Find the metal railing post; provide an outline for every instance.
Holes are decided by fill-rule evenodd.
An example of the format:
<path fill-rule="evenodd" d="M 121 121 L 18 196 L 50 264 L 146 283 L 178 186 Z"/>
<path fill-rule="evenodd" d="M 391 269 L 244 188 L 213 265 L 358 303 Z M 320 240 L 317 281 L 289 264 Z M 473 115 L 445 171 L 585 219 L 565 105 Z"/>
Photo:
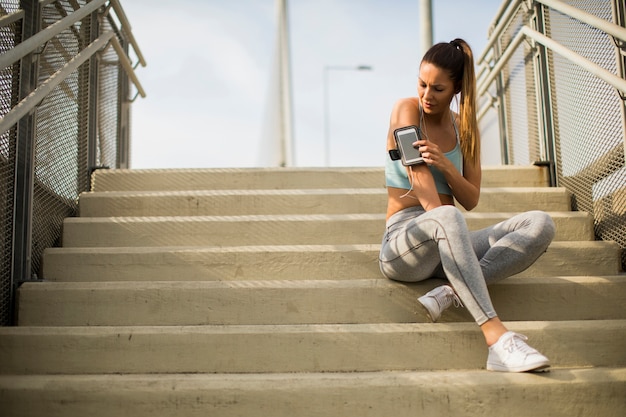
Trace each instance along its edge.
<path fill-rule="evenodd" d="M 87 179 L 88 189 L 91 190 L 91 175 L 94 169 L 96 169 L 98 164 L 97 150 L 98 140 L 98 129 L 99 119 L 98 115 L 99 109 L 98 102 L 99 104 L 99 63 L 100 59 L 98 54 L 93 54 L 89 61 L 89 84 L 88 114 L 87 151 Z M 94 42 L 98 37 L 100 33 L 100 21 L 97 13 L 93 13 L 91 16 L 89 43 Z"/>
<path fill-rule="evenodd" d="M 32 279 L 32 218 L 33 208 L 32 204 L 34 188 L 34 170 L 35 136 L 36 129 L 35 120 L 35 109 L 18 122 L 15 147 L 14 200 L 13 213 L 11 278 L 14 290 L 12 297 L 15 297 L 15 290 L 21 283 Z M 31 53 L 21 58 L 19 98 L 20 100 L 27 96 L 36 88 L 38 68 L 37 61 L 35 54 Z M 38 1 L 34 0 L 22 0 L 21 7 L 25 14 L 23 21 L 23 39 L 27 39 L 38 32 L 40 23 L 40 11 Z"/>
<path fill-rule="evenodd" d="M 553 107 L 550 80 L 550 65 L 547 48 L 543 45 L 539 43 L 535 43 L 537 50 L 537 71 L 536 69 L 538 100 L 538 114 L 540 118 L 539 125 L 543 127 L 541 134 L 542 145 L 545 153 L 545 161 L 534 161 L 538 165 L 544 165 L 548 167 L 550 184 L 553 187 L 557 186 L 557 176 L 558 162 L 556 156 L 556 142 L 553 114 Z M 545 10 L 542 4 L 537 3 L 535 11 L 535 29 L 546 36 L 545 17 Z"/>
<path fill-rule="evenodd" d="M 616 46 L 616 51 L 617 67 L 622 78 L 626 79 L 626 41 L 622 40 L 615 40 Z M 612 4 L 613 16 L 615 23 L 620 26 L 626 28 L 626 5 L 623 0 L 614 0 Z M 624 138 L 624 148 L 626 151 L 626 100 L 623 99 L 621 108 L 622 114 Z"/>
<path fill-rule="evenodd" d="M 129 139 L 130 99 L 130 91 L 129 80 L 121 64 L 119 69 L 118 100 L 118 132 L 117 167 L 121 169 L 129 168 L 129 159 L 130 146 Z M 129 44 L 127 40 L 122 40 L 120 44 L 127 57 L 129 50 Z M 124 55 L 120 54 L 119 60 L 122 60 Z"/>

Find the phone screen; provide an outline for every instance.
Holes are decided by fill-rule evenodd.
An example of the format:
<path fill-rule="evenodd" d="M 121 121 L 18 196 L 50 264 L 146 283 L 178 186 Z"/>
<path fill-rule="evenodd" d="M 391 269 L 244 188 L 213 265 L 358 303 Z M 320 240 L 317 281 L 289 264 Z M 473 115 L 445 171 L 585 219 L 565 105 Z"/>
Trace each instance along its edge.
<path fill-rule="evenodd" d="M 396 131 L 396 136 L 401 155 L 402 155 L 402 161 L 404 165 L 411 165 L 419 163 L 423 161 L 421 154 L 418 149 L 413 147 L 413 143 L 418 140 L 417 132 L 415 128 L 408 128 L 402 130 Z"/>

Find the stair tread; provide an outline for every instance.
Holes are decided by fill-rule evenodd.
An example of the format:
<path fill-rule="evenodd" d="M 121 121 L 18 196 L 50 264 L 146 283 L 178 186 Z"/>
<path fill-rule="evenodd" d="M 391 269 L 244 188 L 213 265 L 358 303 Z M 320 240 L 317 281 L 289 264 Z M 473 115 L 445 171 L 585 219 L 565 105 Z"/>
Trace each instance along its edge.
<path fill-rule="evenodd" d="M 192 190 L 167 190 L 163 191 L 147 190 L 94 191 L 81 194 L 81 199 L 88 198 L 107 198 L 130 197 L 163 197 L 208 196 L 253 195 L 267 196 L 316 195 L 324 195 L 328 194 L 333 195 L 348 194 L 371 195 L 387 195 L 386 187 L 382 186 L 378 188 L 322 188 L 300 189 L 214 189 Z M 560 195 L 569 193 L 566 188 L 562 187 L 481 187 L 481 194 L 497 194 L 504 193 L 521 194 L 532 193 L 553 194 Z"/>
<path fill-rule="evenodd" d="M 258 214 L 236 215 L 232 216 L 224 215 L 178 216 L 120 216 L 98 217 L 67 217 L 64 222 L 68 224 L 111 223 L 116 224 L 138 222 L 143 223 L 186 222 L 254 222 L 323 221 L 361 221 L 382 220 L 384 223 L 385 213 L 348 213 L 346 214 Z M 496 221 L 508 219 L 516 213 L 504 212 L 464 212 L 465 219 L 492 219 Z M 585 212 L 557 211 L 547 212 L 551 217 L 568 218 L 579 218 L 588 219 L 591 215 Z"/>
<path fill-rule="evenodd" d="M 385 214 L 360 213 L 356 214 L 310 214 L 215 216 L 162 216 L 68 218 L 64 220 L 63 246 L 113 246 L 216 245 L 222 246 L 252 243 L 260 245 L 311 244 L 348 244 L 379 243 L 385 226 Z M 555 241 L 593 240 L 593 218 L 586 212 L 549 212 L 556 225 Z M 487 213 L 464 213 L 469 230 L 477 230 L 511 218 L 512 213 L 503 212 Z"/>
<path fill-rule="evenodd" d="M 295 280 L 251 280 L 245 281 L 245 285 L 236 281 L 217 281 L 213 280 L 203 281 L 190 280 L 154 281 L 82 281 L 78 282 L 70 281 L 47 281 L 32 283 L 25 282 L 19 290 L 23 291 L 44 291 L 79 290 L 118 289 L 122 290 L 141 289 L 199 290 L 229 289 L 238 290 L 292 289 L 296 290 L 319 289 L 380 289 L 384 290 L 419 286 L 430 287 L 440 284 L 443 280 L 435 279 L 423 281 L 419 283 L 402 283 L 382 278 L 378 279 L 372 278 L 353 278 L 342 280 L 313 280 L 307 279 Z M 539 284 L 552 285 L 558 284 L 563 285 L 571 284 L 575 285 L 594 284 L 626 284 L 626 273 L 613 275 L 591 276 L 587 275 L 575 276 L 529 277 L 512 277 L 491 285 L 494 286 L 506 286 L 535 285 Z"/>
<path fill-rule="evenodd" d="M 484 339 L 475 323 L 450 323 L 335 324 L 158 326 L 28 326 L 0 329 L 0 370 L 5 374 L 77 373 L 214 372 L 220 373 L 289 372 L 355 372 L 389 370 L 409 370 L 481 369 L 485 367 L 486 349 Z M 509 329 L 529 336 L 530 344 L 549 357 L 553 368 L 591 366 L 626 366 L 626 357 L 622 354 L 626 348 L 626 319 L 618 320 L 538 321 L 505 322 Z"/>
<path fill-rule="evenodd" d="M 108 191 L 83 193 L 80 197 L 80 217 L 117 216 L 183 216 L 216 215 L 272 214 L 355 213 L 385 213 L 387 193 L 385 187 L 372 188 L 282 189 L 188 190 L 160 191 Z M 541 208 L 545 210 L 571 210 L 570 194 L 565 188 L 511 187 L 494 187 L 481 189 L 481 198 L 474 212 L 491 211 L 526 211 Z"/>
<path fill-rule="evenodd" d="M 92 177 L 92 188 L 97 191 L 118 190 L 141 190 L 196 189 L 239 188 L 243 189 L 264 188 L 321 188 L 342 188 L 351 187 L 374 188 L 384 187 L 384 167 L 375 167 L 307 168 L 303 167 L 273 168 L 208 168 L 186 169 L 123 169 L 95 171 Z M 513 186 L 517 185 L 547 187 L 549 183 L 546 170 L 536 166 L 483 166 L 482 171 L 483 187 L 492 184 L 503 186 Z"/>
<path fill-rule="evenodd" d="M 58 281 L 114 280 L 234 280 L 239 281 L 269 279 L 326 279 L 381 278 L 378 263 L 379 244 L 300 245 L 232 246 L 106 246 L 49 248 L 44 251 L 43 278 Z M 613 275 L 620 271 L 619 246 L 613 242 L 586 240 L 576 241 L 554 241 L 536 263 L 518 275 L 525 276 L 574 276 L 583 274 L 602 275 Z"/>
<path fill-rule="evenodd" d="M 486 383 L 498 386 L 510 384 L 546 384 L 563 383 L 567 384 L 588 381 L 612 380 L 626 382 L 626 367 L 567 367 L 554 369 L 546 373 L 503 373 L 472 369 L 464 370 L 416 371 L 386 371 L 346 373 L 340 372 L 276 373 L 247 373 L 243 374 L 221 373 L 159 373 L 137 374 L 77 374 L 33 375 L 0 374 L 0 392 L 4 390 L 31 388 L 36 389 L 65 389 L 57 384 L 73 383 L 90 390 L 115 384 L 121 389 L 134 388 L 138 386 L 151 387 L 157 390 L 171 391 L 174 383 L 177 390 L 219 388 L 259 389 L 265 387 L 267 383 L 279 383 L 295 389 L 294 384 L 327 388 L 332 384 L 349 387 L 368 386 L 379 384 L 395 386 L 404 385 L 415 387 L 439 383 L 482 386 Z M 93 388 L 84 384 L 94 384 Z M 469 374 L 473 377 L 465 379 Z"/>
<path fill-rule="evenodd" d="M 187 252 L 196 253 L 240 253 L 310 252 L 379 252 L 380 244 L 371 244 L 349 244 L 337 245 L 327 244 L 261 245 L 206 246 L 134 246 L 94 247 L 60 247 L 48 248 L 44 251 L 53 254 L 97 254 L 101 253 L 124 254 L 161 253 L 178 252 L 183 253 Z M 594 240 L 584 241 L 553 241 L 549 246 L 556 248 L 572 247 L 585 248 L 592 247 L 599 248 L 616 246 L 615 242 Z"/>
<path fill-rule="evenodd" d="M 605 368 L 566 368 L 540 374 L 525 373 L 509 374 L 475 370 L 444 370 L 436 372 L 393 371 L 345 373 L 219 374 L 196 373 L 190 374 L 78 375 L 0 375 L 0 401 L 10 415 L 45 415 L 51 417 L 88 414 L 94 417 L 117 415 L 133 415 L 202 417 L 214 414 L 223 417 L 266 415 L 276 417 L 307 416 L 392 416 L 396 417 L 462 415 L 468 417 L 491 415 L 550 417 L 561 415 L 583 415 L 622 416 L 626 411 L 626 367 Z"/>
<path fill-rule="evenodd" d="M 428 322 L 416 300 L 419 296 L 446 281 L 434 279 L 412 284 L 406 284 L 380 279 L 317 280 L 270 280 L 232 281 L 143 281 L 53 282 L 24 283 L 19 290 L 20 301 L 19 324 L 29 326 L 53 325 L 80 326 L 132 325 L 245 324 L 393 323 Z M 617 276 L 573 277 L 513 277 L 491 286 L 490 290 L 495 307 L 503 320 L 532 320 L 626 319 L 626 311 L 613 308 L 626 294 L 626 274 Z M 448 309 L 439 322 L 473 321 L 465 309 Z"/>
<path fill-rule="evenodd" d="M 203 334 L 207 335 L 216 334 L 288 334 L 295 333 L 310 334 L 377 333 L 387 334 L 394 333 L 451 333 L 450 338 L 463 331 L 477 333 L 475 323 L 361 323 L 339 324 L 260 324 L 248 325 L 244 324 L 222 325 L 175 325 L 171 326 L 155 325 L 91 326 L 26 326 L 0 327 L 0 335 L 5 336 L 48 335 L 52 336 L 68 334 L 75 336 L 87 335 L 92 336 L 102 335 L 143 334 L 147 335 L 184 334 Z M 556 329 L 599 330 L 626 329 L 626 319 L 605 320 L 517 321 L 506 322 L 509 327 L 519 332 L 540 331 L 544 332 L 548 329 Z M 626 342 L 626 333 L 618 335 Z"/>

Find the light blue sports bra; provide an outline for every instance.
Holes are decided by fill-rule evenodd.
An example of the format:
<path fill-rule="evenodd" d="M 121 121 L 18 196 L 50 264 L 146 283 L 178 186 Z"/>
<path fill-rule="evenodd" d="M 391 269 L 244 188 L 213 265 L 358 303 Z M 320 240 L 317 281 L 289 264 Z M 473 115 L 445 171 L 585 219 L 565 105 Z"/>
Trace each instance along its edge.
<path fill-rule="evenodd" d="M 392 160 L 387 153 L 386 160 L 385 173 L 386 186 L 409 190 L 411 187 L 406 167 L 402 165 L 401 160 Z M 453 114 L 453 124 L 456 135 L 456 146 L 450 151 L 444 154 L 453 164 L 462 175 L 463 173 L 463 158 L 460 146 L 459 134 Z M 429 168 L 433 176 L 438 194 L 452 195 L 452 191 L 441 171 L 431 165 Z"/>

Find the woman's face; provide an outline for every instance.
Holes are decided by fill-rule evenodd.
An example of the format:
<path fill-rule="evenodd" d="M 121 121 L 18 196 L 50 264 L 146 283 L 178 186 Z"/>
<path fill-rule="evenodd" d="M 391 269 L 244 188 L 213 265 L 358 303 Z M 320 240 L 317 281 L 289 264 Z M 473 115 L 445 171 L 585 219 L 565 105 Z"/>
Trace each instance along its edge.
<path fill-rule="evenodd" d="M 455 86 L 453 81 L 450 77 L 448 72 L 428 62 L 423 62 L 420 68 L 418 84 L 418 96 L 425 113 L 430 114 L 438 114 L 450 108 L 450 104 L 455 94 Z"/>

